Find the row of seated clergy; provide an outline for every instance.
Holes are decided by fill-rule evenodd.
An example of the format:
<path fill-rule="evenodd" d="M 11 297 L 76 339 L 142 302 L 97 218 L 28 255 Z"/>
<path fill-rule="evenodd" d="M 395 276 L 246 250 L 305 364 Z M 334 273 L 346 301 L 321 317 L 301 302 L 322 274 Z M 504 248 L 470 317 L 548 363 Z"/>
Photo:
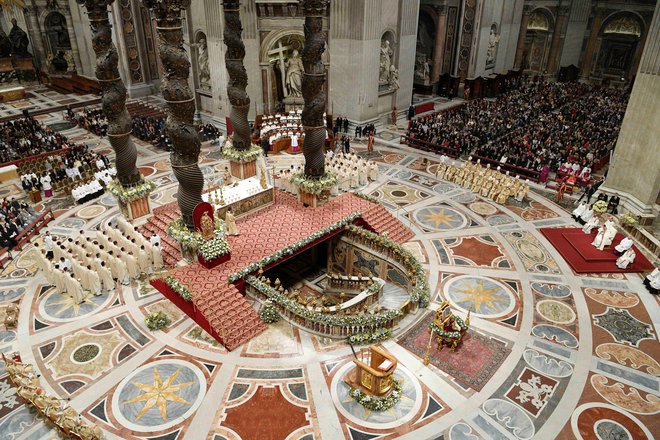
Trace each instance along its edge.
<path fill-rule="evenodd" d="M 436 177 L 451 182 L 469 189 L 473 192 L 485 197 L 489 198 L 497 203 L 504 205 L 510 197 L 514 197 L 516 200 L 521 201 L 526 197 L 529 191 L 529 180 L 522 181 L 518 176 L 510 176 L 508 171 L 504 174 L 500 172 L 500 166 L 495 170 L 491 169 L 489 164 L 485 167 L 481 166 L 479 162 L 474 163 L 469 160 L 459 167 L 456 162 L 451 162 L 448 157 L 443 155 L 440 162 L 436 170 Z"/>
<path fill-rule="evenodd" d="M 38 377 L 32 365 L 23 363 L 17 355 L 12 358 L 2 355 L 11 382 L 17 387 L 17 394 L 28 404 L 34 407 L 42 417 L 46 418 L 61 431 L 61 433 L 72 438 L 78 438 L 84 440 L 102 440 L 103 432 L 97 425 L 88 423 L 82 419 L 81 415 L 71 407 L 62 405 L 62 400 L 52 395 L 47 394 L 40 385 Z"/>
<path fill-rule="evenodd" d="M 578 218 L 584 223 L 583 232 L 590 235 L 593 229 L 598 228 L 598 231 L 592 243 L 592 245 L 601 251 L 612 244 L 617 233 L 612 216 L 601 225 L 599 216 L 595 215 L 593 209 L 586 209 L 586 204 L 581 204 L 572 213 L 574 218 Z M 616 261 L 616 266 L 620 269 L 627 269 L 634 261 L 636 257 L 636 253 L 633 247 L 633 240 L 629 237 L 624 237 L 614 249 L 614 253 L 619 256 Z"/>
<path fill-rule="evenodd" d="M 104 193 L 103 187 L 99 181 L 95 179 L 90 181 L 82 184 L 78 186 L 71 191 L 71 195 L 77 203 L 81 204 L 98 197 Z"/>

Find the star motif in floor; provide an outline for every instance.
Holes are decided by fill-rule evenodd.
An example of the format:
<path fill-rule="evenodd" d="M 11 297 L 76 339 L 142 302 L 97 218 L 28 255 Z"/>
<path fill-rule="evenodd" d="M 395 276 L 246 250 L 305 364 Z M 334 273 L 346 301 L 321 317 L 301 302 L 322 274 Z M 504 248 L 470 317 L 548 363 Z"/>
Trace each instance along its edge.
<path fill-rule="evenodd" d="M 177 369 L 170 377 L 163 381 L 157 368 L 153 368 L 153 372 L 154 380 L 153 384 L 149 384 L 136 382 L 129 382 L 134 386 L 143 391 L 143 394 L 122 403 L 126 404 L 140 402 L 146 402 L 136 417 L 136 421 L 140 420 L 152 407 L 156 406 L 159 410 L 162 420 L 167 422 L 167 403 L 168 401 L 186 404 L 191 404 L 176 394 L 176 392 L 193 385 L 193 381 L 177 384 L 173 384 L 182 369 Z"/>
<path fill-rule="evenodd" d="M 439 228 L 443 226 L 450 228 L 454 227 L 457 221 L 460 221 L 452 213 L 448 213 L 443 207 L 437 211 L 433 212 L 425 212 L 420 215 L 420 220 L 426 223 L 432 223 L 435 228 Z"/>
<path fill-rule="evenodd" d="M 83 300 L 78 304 L 73 297 L 68 295 L 62 295 L 61 299 L 50 304 L 52 306 L 62 306 L 55 313 L 55 315 L 60 316 L 69 309 L 73 309 L 74 316 L 78 316 L 81 307 L 85 304 L 93 306 L 97 306 L 94 302 L 90 300 L 92 294 L 83 294 Z"/>
<path fill-rule="evenodd" d="M 612 335 L 617 342 L 624 343 L 633 346 L 639 346 L 639 342 L 644 339 L 655 339 L 651 329 L 651 325 L 638 320 L 630 314 L 628 310 L 616 309 L 609 307 L 602 315 L 593 315 L 594 323 L 605 330 Z"/>
<path fill-rule="evenodd" d="M 469 285 L 461 289 L 457 289 L 455 292 L 463 295 L 466 298 L 456 301 L 459 302 L 472 302 L 474 305 L 475 311 L 479 312 L 481 306 L 485 304 L 489 308 L 494 308 L 496 303 L 507 303 L 506 299 L 495 294 L 500 291 L 499 287 L 487 289 L 483 286 L 485 281 L 481 280 L 474 284 Z"/>

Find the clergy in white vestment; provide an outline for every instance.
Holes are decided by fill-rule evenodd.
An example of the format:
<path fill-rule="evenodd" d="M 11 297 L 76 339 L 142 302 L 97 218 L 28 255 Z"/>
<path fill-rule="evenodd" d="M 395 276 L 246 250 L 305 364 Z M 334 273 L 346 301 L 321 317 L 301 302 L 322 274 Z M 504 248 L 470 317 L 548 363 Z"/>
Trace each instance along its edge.
<path fill-rule="evenodd" d="M 632 248 L 633 244 L 633 240 L 629 237 L 624 237 L 619 243 L 616 247 L 615 245 L 614 253 L 617 255 L 621 255 L 627 251 L 628 250 Z"/>
<path fill-rule="evenodd" d="M 584 226 L 582 230 L 583 230 L 584 233 L 588 234 L 592 233 L 591 232 L 594 228 L 598 228 L 600 222 L 599 221 L 598 217 L 592 217 Z"/>
<path fill-rule="evenodd" d="M 150 272 L 151 258 L 151 254 L 148 254 L 144 246 L 141 246 L 140 251 L 137 255 L 140 273 L 147 274 Z"/>
<path fill-rule="evenodd" d="M 135 258 L 131 253 L 125 254 L 122 248 L 122 256 L 126 263 L 126 265 L 130 278 L 134 279 L 138 278 L 139 274 L 139 267 L 136 256 Z"/>
<path fill-rule="evenodd" d="M 102 286 L 103 291 L 110 291 L 115 288 L 115 284 L 112 275 L 111 271 L 106 267 L 105 262 L 102 262 L 100 267 L 98 271 Z"/>
<path fill-rule="evenodd" d="M 152 253 L 153 265 L 155 271 L 158 271 L 162 269 L 164 265 L 163 263 L 162 252 L 159 244 L 155 244 L 152 249 Z"/>
<path fill-rule="evenodd" d="M 75 276 L 72 272 L 66 281 L 67 288 L 67 292 L 73 299 L 76 304 L 80 304 L 83 300 L 84 293 L 81 285 L 79 281 L 75 277 Z"/>
<path fill-rule="evenodd" d="M 594 213 L 592 209 L 588 209 L 584 211 L 580 217 L 584 223 L 586 223 L 590 221 L 594 216 Z"/>
<path fill-rule="evenodd" d="M 91 293 L 97 296 L 101 294 L 101 290 L 102 286 L 99 274 L 96 272 L 91 270 L 91 266 L 87 271 L 88 282 L 89 284 L 89 289 Z"/>
<path fill-rule="evenodd" d="M 630 264 L 633 264 L 636 257 L 636 255 L 635 251 L 631 248 L 632 249 L 629 249 L 622 255 L 616 260 L 616 266 L 620 269 L 627 269 Z"/>
<path fill-rule="evenodd" d="M 581 202 L 572 212 L 572 217 L 576 220 L 582 219 L 581 218 L 582 214 L 588 209 L 588 205 L 584 202 Z"/>
<path fill-rule="evenodd" d="M 369 169 L 369 179 L 373 181 L 377 180 L 378 176 L 378 165 L 374 162 L 369 161 L 368 165 Z"/>

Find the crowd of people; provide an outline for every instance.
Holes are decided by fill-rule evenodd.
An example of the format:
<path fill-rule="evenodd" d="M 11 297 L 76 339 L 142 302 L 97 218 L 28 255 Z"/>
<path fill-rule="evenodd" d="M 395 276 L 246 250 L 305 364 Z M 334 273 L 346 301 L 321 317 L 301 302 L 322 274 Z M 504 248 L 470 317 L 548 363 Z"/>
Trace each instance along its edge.
<path fill-rule="evenodd" d="M 152 116 L 132 116 L 132 134 L 139 139 L 152 144 L 161 149 L 168 151 L 172 150 L 172 144 L 165 132 L 166 119 L 162 117 Z M 67 117 L 70 121 L 83 128 L 99 136 L 104 136 L 107 134 L 108 124 L 106 117 L 101 109 L 86 109 L 86 108 L 76 114 L 68 108 L 67 113 Z M 204 124 L 199 126 L 198 131 L 202 141 L 214 140 L 221 136 L 222 132 L 212 124 Z"/>
<path fill-rule="evenodd" d="M 30 117 L 25 118 L 5 122 L 0 125 L 0 163 L 4 163 L 26 158 L 27 157 L 42 154 L 69 147 L 75 146 L 68 141 L 66 137 L 57 132 L 45 127 L 36 120 Z"/>
<path fill-rule="evenodd" d="M 85 171 L 90 170 L 96 172 L 108 169 L 110 164 L 109 159 L 104 155 L 93 152 L 86 145 L 76 145 L 70 144 L 69 149 L 65 152 L 48 156 L 43 161 L 43 172 L 39 173 L 35 172 L 29 172 L 21 175 L 21 184 L 26 193 L 35 190 L 43 191 L 47 197 L 52 196 L 52 184 L 66 180 L 74 181 L 82 179 L 82 175 Z"/>
<path fill-rule="evenodd" d="M 96 296 L 114 290 L 117 282 L 127 285 L 131 280 L 154 271 L 160 271 L 163 267 L 162 251 L 160 247 L 160 238 L 157 234 L 147 239 L 138 232 L 137 228 L 128 223 L 123 217 L 119 217 L 114 227 L 109 226 L 107 230 L 99 229 L 94 237 L 86 236 L 82 230 L 75 240 L 71 238 L 63 242 L 55 241 L 48 231 L 45 235 L 43 246 L 34 245 L 37 249 L 37 264 L 58 293 L 70 295 L 77 304 L 83 301 L 87 291 Z"/>
<path fill-rule="evenodd" d="M 13 197 L 9 202 L 5 197 L 0 205 L 0 247 L 7 247 L 10 249 L 16 245 L 16 238 L 37 216 L 34 210 L 24 201 L 18 201 Z"/>
<path fill-rule="evenodd" d="M 433 115 L 419 118 L 410 123 L 409 136 L 413 139 L 419 139 L 466 155 L 471 153 L 497 161 L 541 172 L 557 172 L 562 164 L 567 162 L 579 165 L 578 174 L 586 167 L 593 169 L 595 163 L 614 147 L 629 95 L 621 90 L 594 87 L 578 83 L 553 83 L 528 80 L 521 78 L 511 90 L 494 100 L 483 99 L 471 101 L 459 107 Z"/>

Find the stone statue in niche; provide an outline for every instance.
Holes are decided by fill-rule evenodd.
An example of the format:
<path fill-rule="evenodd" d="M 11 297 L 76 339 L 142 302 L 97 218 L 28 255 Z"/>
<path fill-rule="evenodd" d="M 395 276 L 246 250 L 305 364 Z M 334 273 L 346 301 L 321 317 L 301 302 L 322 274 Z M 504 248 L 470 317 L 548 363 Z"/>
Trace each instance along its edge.
<path fill-rule="evenodd" d="M 390 68 L 390 81 L 389 79 L 390 88 L 396 90 L 400 88 L 399 83 L 399 76 L 398 71 L 394 65 L 393 64 Z"/>
<path fill-rule="evenodd" d="M 12 56 L 17 57 L 24 58 L 28 58 L 33 56 L 28 52 L 29 40 L 27 34 L 19 27 L 15 18 L 11 19 L 12 27 L 9 36 L 11 42 L 12 50 Z"/>
<path fill-rule="evenodd" d="M 288 91 L 288 96 L 295 97 L 302 97 L 302 77 L 304 70 L 304 66 L 297 50 L 293 50 L 291 58 L 290 58 L 285 61 L 286 77 L 285 83 Z"/>
<path fill-rule="evenodd" d="M 0 25 L 0 58 L 6 58 L 10 56 L 11 54 L 12 45 L 10 40 L 6 33 L 4 31 Z"/>
<path fill-rule="evenodd" d="M 380 66 L 379 83 L 390 83 L 390 75 L 391 71 L 393 50 L 391 48 L 389 40 L 385 39 L 382 43 L 380 51 Z"/>
<path fill-rule="evenodd" d="M 491 26 L 490 31 L 487 50 L 486 55 L 486 68 L 494 67 L 496 59 L 498 45 L 500 40 L 500 36 L 497 32 L 497 26 L 494 22 Z"/>
<path fill-rule="evenodd" d="M 201 38 L 199 41 L 198 66 L 199 64 L 199 75 L 200 87 L 204 89 L 210 89 L 210 76 L 209 63 L 207 43 L 206 38 Z"/>

